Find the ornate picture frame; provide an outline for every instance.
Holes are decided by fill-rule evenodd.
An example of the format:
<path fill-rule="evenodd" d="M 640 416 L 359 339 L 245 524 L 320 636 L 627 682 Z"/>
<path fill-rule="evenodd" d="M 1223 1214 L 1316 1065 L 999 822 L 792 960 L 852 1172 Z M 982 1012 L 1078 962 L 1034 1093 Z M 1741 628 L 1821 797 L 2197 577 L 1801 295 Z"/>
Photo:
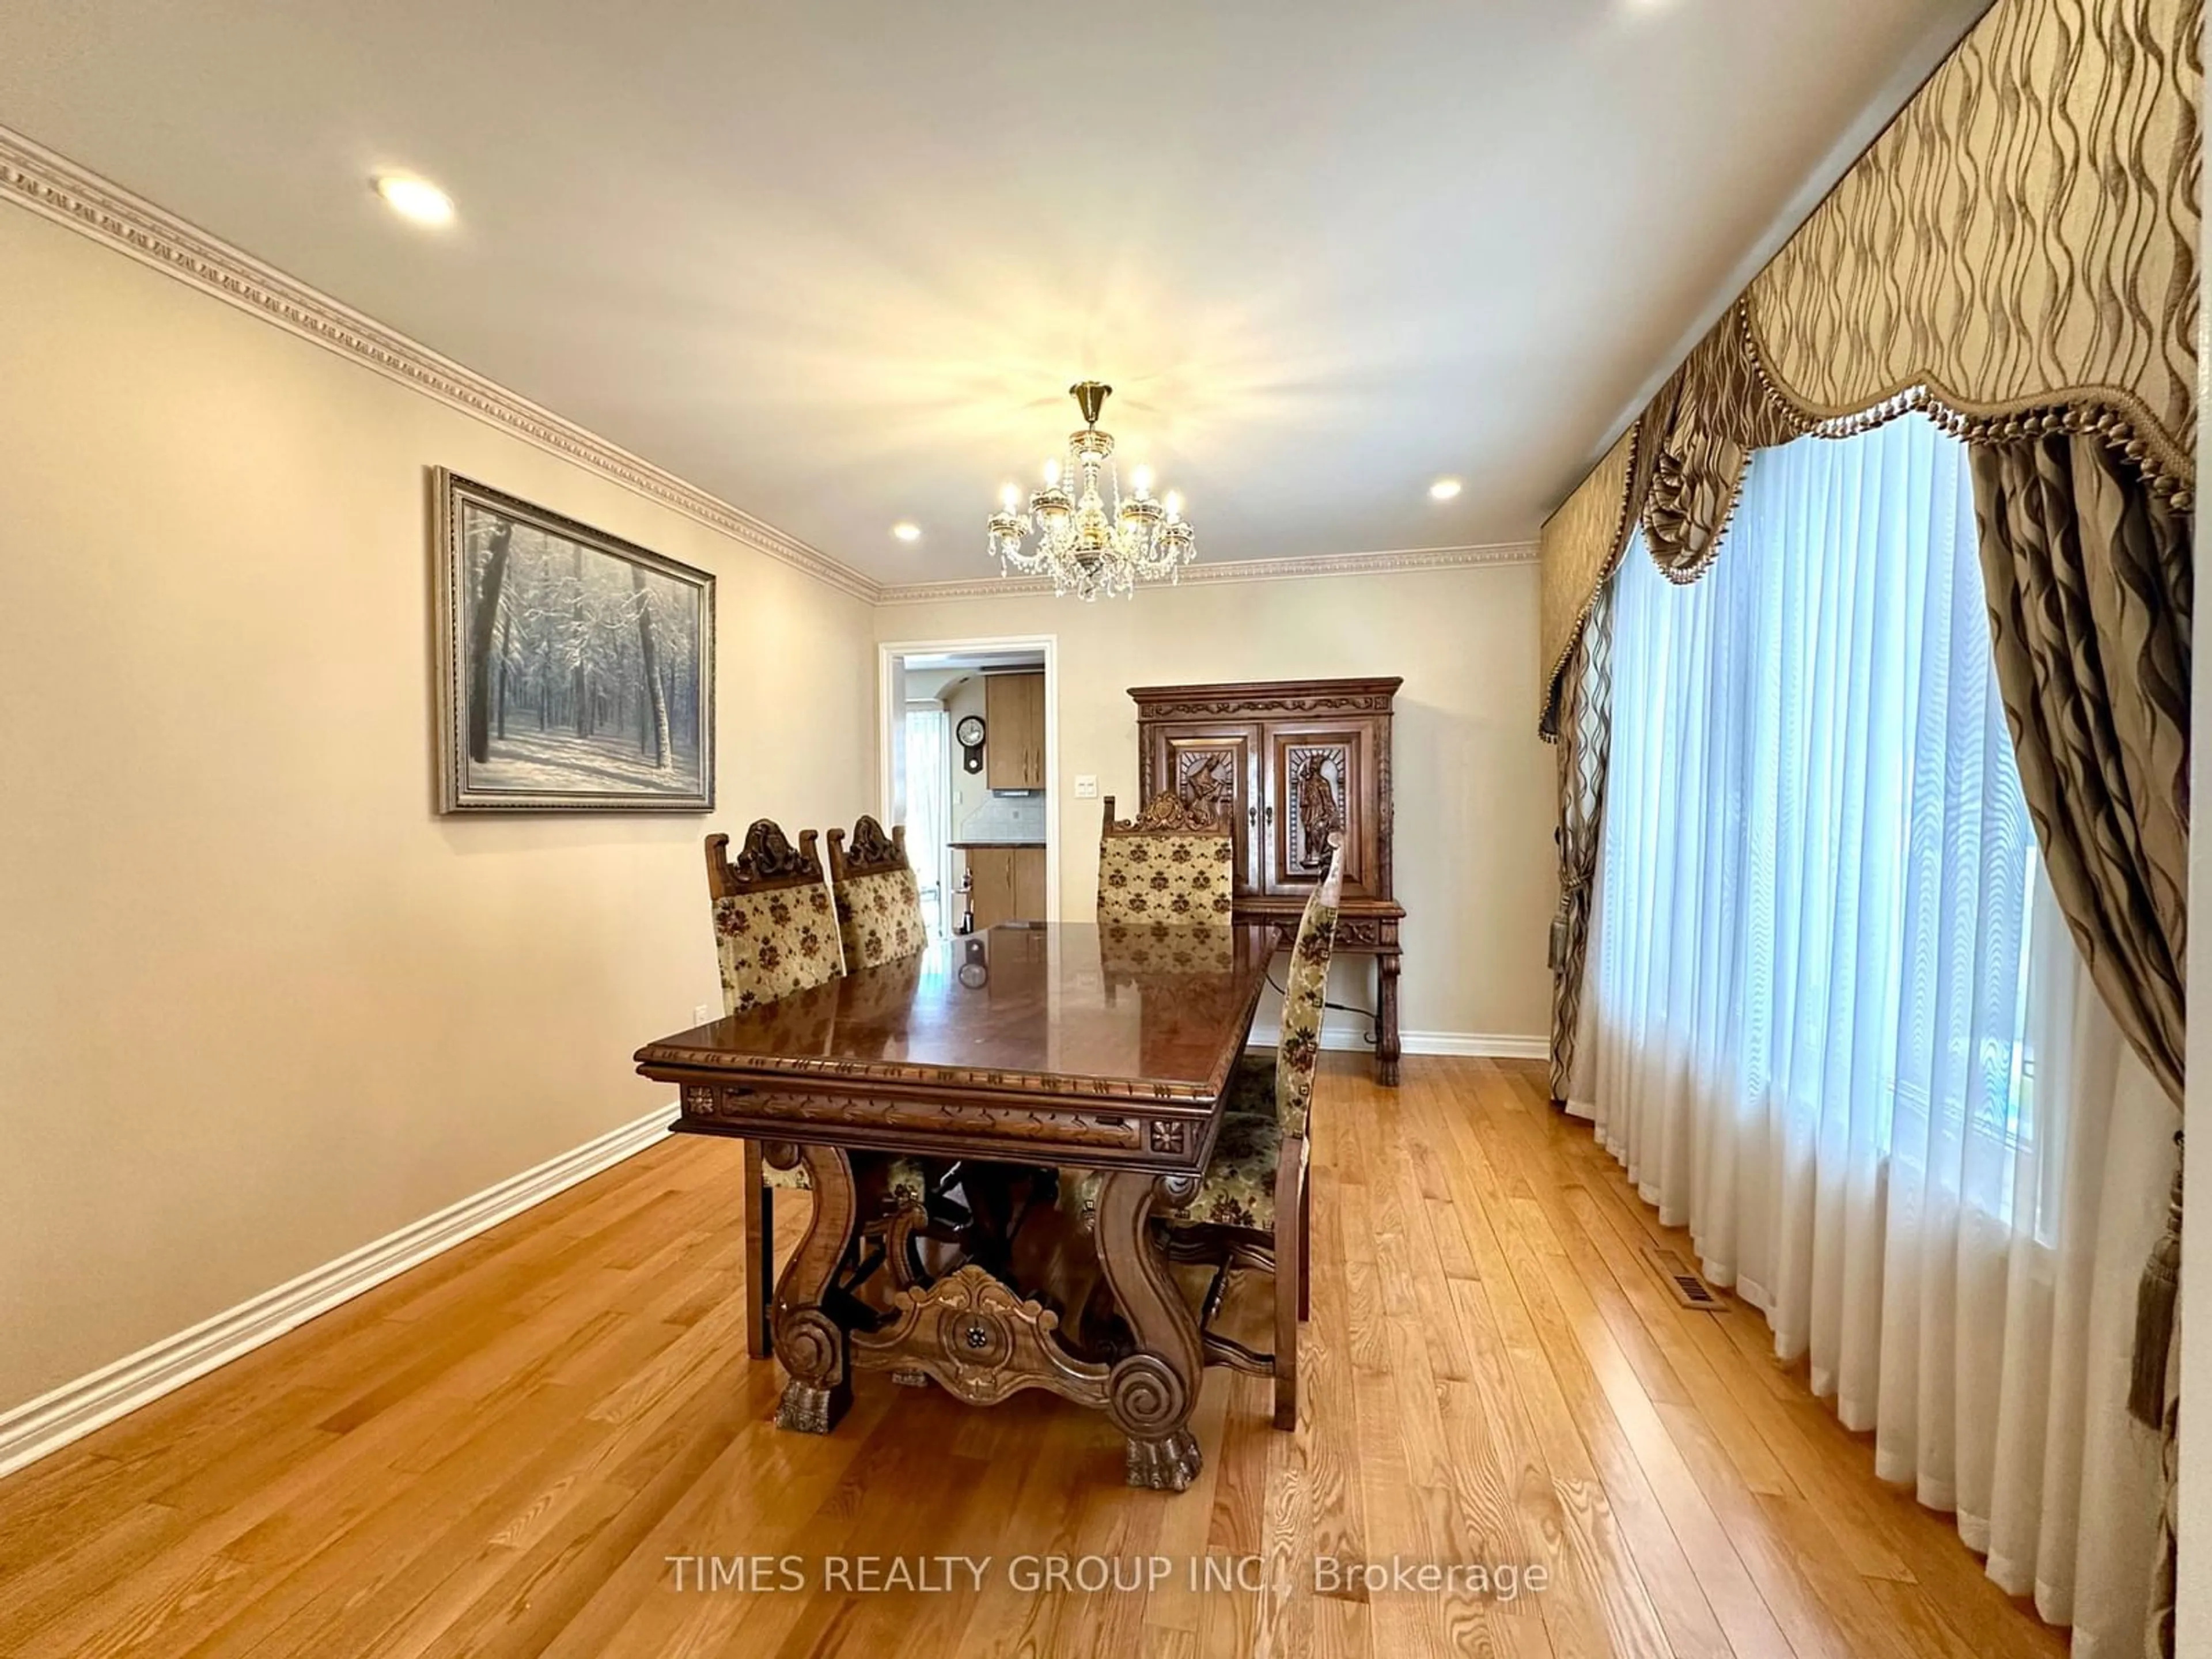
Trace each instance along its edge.
<path fill-rule="evenodd" d="M 714 576 L 440 467 L 432 473 L 439 810 L 441 813 L 607 811 L 708 812 L 714 807 Z"/>

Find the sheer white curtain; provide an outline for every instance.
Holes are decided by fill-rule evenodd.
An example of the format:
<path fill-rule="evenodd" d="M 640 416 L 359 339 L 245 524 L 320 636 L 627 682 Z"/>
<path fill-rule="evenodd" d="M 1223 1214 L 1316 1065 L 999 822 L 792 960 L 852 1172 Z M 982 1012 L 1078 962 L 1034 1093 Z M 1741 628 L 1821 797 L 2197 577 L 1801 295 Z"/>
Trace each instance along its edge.
<path fill-rule="evenodd" d="M 1963 449 L 1917 417 L 1846 441 L 1809 439 L 1757 457 L 1717 567 L 1688 587 L 1671 586 L 1636 546 L 1615 580 L 1613 726 L 1591 963 L 1573 1102 L 1668 1223 L 1689 1227 L 1707 1274 L 1766 1311 L 1782 1358 L 1808 1358 L 1813 1386 L 1852 1428 L 1875 1432 L 1877 1471 L 1948 1511 L 1998 1581 L 2075 1631 L 2077 1654 L 2137 1648 L 2155 1503 L 2154 1449 L 2124 1413 L 2135 1275 L 2156 1225 L 2172 1120 L 2096 999 L 2042 877 L 1992 670 Z"/>

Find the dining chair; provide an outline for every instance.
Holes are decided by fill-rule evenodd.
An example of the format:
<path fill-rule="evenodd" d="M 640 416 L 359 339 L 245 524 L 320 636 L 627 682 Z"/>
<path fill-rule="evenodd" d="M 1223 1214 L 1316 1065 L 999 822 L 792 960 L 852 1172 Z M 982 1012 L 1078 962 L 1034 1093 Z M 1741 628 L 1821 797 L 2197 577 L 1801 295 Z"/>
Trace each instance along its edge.
<path fill-rule="evenodd" d="M 1231 830 L 1201 808 L 1188 805 L 1173 793 L 1163 793 L 1146 805 L 1133 821 L 1116 822 L 1114 797 L 1104 798 L 1097 910 L 1100 924 L 1161 922 L 1186 925 L 1228 925 L 1232 921 L 1234 853 Z"/>
<path fill-rule="evenodd" d="M 849 853 L 842 827 L 828 831 L 829 864 L 838 927 L 847 971 L 853 972 L 920 953 L 928 943 L 916 878 L 906 854 L 904 825 L 896 825 L 887 836 L 876 817 L 864 814 L 855 823 Z"/>
<path fill-rule="evenodd" d="M 1274 1426 L 1286 1431 L 1296 1426 L 1297 1328 L 1310 1310 L 1310 1208 L 1309 1130 L 1327 987 L 1343 880 L 1342 837 L 1334 836 L 1328 872 L 1309 897 L 1292 942 L 1277 1048 L 1245 1052 L 1232 1072 L 1221 1127 L 1194 1195 L 1186 1206 L 1164 1218 L 1166 1251 L 1171 1261 L 1215 1266 L 1199 1313 L 1206 1360 L 1274 1379 Z M 1272 1274 L 1274 1289 L 1274 1348 L 1264 1354 L 1214 1329 L 1233 1273 L 1248 1268 Z M 1093 1223 L 1103 1176 L 1097 1170 L 1062 1170 L 1060 1203 L 1086 1227 Z"/>
<path fill-rule="evenodd" d="M 763 818 L 750 824 L 737 858 L 728 856 L 729 836 L 719 833 L 705 838 L 706 860 L 726 1015 L 796 998 L 840 976 L 844 963 L 830 893 L 817 847 L 817 831 L 802 830 L 796 848 L 776 823 Z M 753 1358 L 767 1358 L 772 1351 L 768 1297 L 775 1279 L 774 1190 L 808 1190 L 811 1184 L 803 1165 L 784 1170 L 765 1162 L 759 1142 L 744 1141 L 747 1345 Z M 878 1215 L 922 1204 L 925 1187 L 921 1166 L 915 1159 L 886 1159 L 868 1183 L 881 1193 L 872 1207 Z"/>
<path fill-rule="evenodd" d="M 1264 1053 L 1247 1053 L 1234 1073 L 1222 1127 L 1194 1200 L 1166 1221 L 1170 1260 L 1213 1261 L 1217 1270 L 1202 1301 L 1200 1322 L 1206 1360 L 1274 1379 L 1274 1427 L 1296 1428 L 1298 1327 L 1310 1310 L 1310 1127 L 1328 983 L 1343 880 L 1343 837 L 1333 835 L 1328 871 L 1308 899 L 1291 946 L 1277 1047 L 1270 1066 Z M 1269 1273 L 1274 1287 L 1274 1346 L 1272 1353 L 1261 1353 L 1214 1329 L 1232 1273 L 1245 1267 Z"/>

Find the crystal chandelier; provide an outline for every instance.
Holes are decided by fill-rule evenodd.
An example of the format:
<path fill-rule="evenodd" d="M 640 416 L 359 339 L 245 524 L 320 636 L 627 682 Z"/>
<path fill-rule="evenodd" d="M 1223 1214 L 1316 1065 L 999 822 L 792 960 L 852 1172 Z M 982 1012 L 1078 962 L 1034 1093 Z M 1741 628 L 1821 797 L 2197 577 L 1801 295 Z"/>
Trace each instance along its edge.
<path fill-rule="evenodd" d="M 1055 596 L 1073 595 L 1086 600 L 1131 593 L 1138 580 L 1178 580 L 1180 569 L 1194 557 L 1194 528 L 1181 515 L 1179 497 L 1172 490 L 1158 501 L 1151 496 L 1148 469 L 1133 470 L 1131 495 L 1121 495 L 1112 434 L 1097 428 L 1097 421 L 1110 386 L 1088 380 L 1069 388 L 1086 423 L 1067 439 L 1067 463 L 1047 462 L 1044 487 L 1028 496 L 1025 513 L 1018 487 L 1006 486 L 1002 507 L 988 520 L 989 550 L 1007 576 L 1050 574 Z M 1100 488 L 1103 472 L 1113 497 L 1110 511 Z"/>

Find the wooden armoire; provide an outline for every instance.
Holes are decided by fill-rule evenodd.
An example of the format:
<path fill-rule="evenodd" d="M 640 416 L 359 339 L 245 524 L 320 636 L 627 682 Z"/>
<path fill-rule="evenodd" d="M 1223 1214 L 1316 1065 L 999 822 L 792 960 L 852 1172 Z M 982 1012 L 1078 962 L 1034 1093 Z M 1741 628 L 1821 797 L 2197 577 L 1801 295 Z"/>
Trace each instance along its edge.
<path fill-rule="evenodd" d="M 1145 801 L 1169 791 L 1229 824 L 1236 841 L 1236 920 L 1294 928 L 1312 888 L 1326 870 L 1330 835 L 1342 833 L 1346 860 L 1335 949 L 1375 958 L 1376 1077 L 1388 1086 L 1399 1081 L 1400 925 L 1405 915 L 1393 888 L 1391 736 L 1394 696 L 1402 680 L 1389 677 L 1131 688 L 1138 709 L 1141 793 Z"/>

